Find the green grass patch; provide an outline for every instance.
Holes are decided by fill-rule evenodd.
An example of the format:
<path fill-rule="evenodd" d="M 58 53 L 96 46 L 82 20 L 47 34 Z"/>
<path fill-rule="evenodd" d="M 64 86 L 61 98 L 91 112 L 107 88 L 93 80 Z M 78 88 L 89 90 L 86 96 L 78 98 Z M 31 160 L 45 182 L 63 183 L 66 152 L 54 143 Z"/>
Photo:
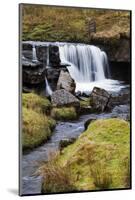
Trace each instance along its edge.
<path fill-rule="evenodd" d="M 90 98 L 85 98 L 82 100 L 80 100 L 80 107 L 83 107 L 81 108 L 85 107 L 90 106 Z"/>
<path fill-rule="evenodd" d="M 43 97 L 40 96 L 34 93 L 23 93 L 22 96 L 22 105 L 27 108 L 29 108 L 38 112 L 48 113 L 49 112 L 51 108 L 51 104 L 49 100 L 47 98 Z"/>
<path fill-rule="evenodd" d="M 52 132 L 55 127 L 56 123 L 56 121 L 49 116 L 45 116 L 50 114 L 51 105 L 50 101 L 46 98 L 45 98 L 33 93 L 23 93 L 22 96 L 22 108 L 23 106 L 22 113 L 23 126 L 22 131 L 22 146 L 24 151 L 27 150 L 31 149 L 40 145 L 44 142 L 46 142 L 49 137 L 51 136 Z"/>
<path fill-rule="evenodd" d="M 38 146 L 39 145 L 44 142 L 51 136 L 50 123 L 51 123 L 46 116 L 41 113 L 36 112 L 31 109 L 25 108 L 23 108 L 23 121 L 22 138 L 22 142 L 23 150 L 31 149 Z"/>
<path fill-rule="evenodd" d="M 59 120 L 65 121 L 68 120 L 73 120 L 77 119 L 77 115 L 76 110 L 74 107 L 61 107 L 59 108 L 53 108 L 51 112 L 51 115 L 54 119 Z"/>
<path fill-rule="evenodd" d="M 70 169 L 70 180 L 75 188 L 79 191 L 84 190 L 93 190 L 108 189 L 125 188 L 130 187 L 130 164 L 129 160 L 130 154 L 130 128 L 129 123 L 121 119 L 115 118 L 109 119 L 101 119 L 94 121 L 89 125 L 87 130 L 77 139 L 75 143 L 63 149 L 60 155 L 55 158 L 61 167 L 64 166 L 68 166 Z"/>

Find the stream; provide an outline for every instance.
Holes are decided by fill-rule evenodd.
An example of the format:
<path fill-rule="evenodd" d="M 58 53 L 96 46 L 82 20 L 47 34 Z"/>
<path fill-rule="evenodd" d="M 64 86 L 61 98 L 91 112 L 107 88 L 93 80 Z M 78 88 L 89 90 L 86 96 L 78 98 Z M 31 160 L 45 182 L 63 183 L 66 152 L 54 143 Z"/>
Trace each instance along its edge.
<path fill-rule="evenodd" d="M 83 115 L 77 120 L 70 122 L 57 122 L 57 123 L 56 127 L 52 136 L 49 141 L 45 143 L 41 146 L 22 156 L 22 161 L 21 165 L 22 167 L 21 171 L 22 173 L 22 177 L 21 181 L 22 189 L 21 193 L 24 195 L 37 194 L 41 194 L 41 189 L 42 177 L 40 176 L 35 175 L 35 173 L 38 168 L 41 164 L 41 162 L 47 161 L 48 159 L 49 153 L 55 151 L 59 149 L 59 142 L 64 139 L 77 138 L 84 130 L 84 124 L 88 119 L 95 118 L 99 119 L 100 118 L 106 118 L 115 117 L 119 117 L 123 118 L 125 116 L 130 112 L 130 108 L 129 105 L 118 105 L 120 106 L 115 106 L 115 107 L 111 113 L 91 114 Z"/>

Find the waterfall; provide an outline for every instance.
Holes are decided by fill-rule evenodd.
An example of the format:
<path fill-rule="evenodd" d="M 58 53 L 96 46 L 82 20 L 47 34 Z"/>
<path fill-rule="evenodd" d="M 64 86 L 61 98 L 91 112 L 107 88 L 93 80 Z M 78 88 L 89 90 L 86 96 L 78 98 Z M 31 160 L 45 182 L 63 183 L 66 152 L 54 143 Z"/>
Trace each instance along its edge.
<path fill-rule="evenodd" d="M 32 61 L 37 62 L 38 61 L 36 53 L 36 48 L 34 44 L 33 43 L 32 52 Z"/>
<path fill-rule="evenodd" d="M 95 46 L 91 45 L 79 44 L 70 44 L 67 43 L 63 44 L 59 44 L 60 58 L 62 63 L 67 63 L 71 66 L 67 67 L 68 69 L 70 74 L 75 81 L 76 83 L 76 93 L 77 91 L 84 92 L 90 92 L 93 88 L 94 86 L 101 87 L 109 91 L 117 91 L 121 88 L 119 86 L 118 88 L 119 83 L 118 81 L 109 79 L 111 78 L 108 60 L 106 53 L 99 48 Z"/>
<path fill-rule="evenodd" d="M 104 55 L 106 55 L 105 52 L 103 52 L 97 47 L 90 45 L 65 45 L 59 47 L 60 51 L 61 60 L 64 62 L 68 61 L 69 62 L 73 64 L 70 68 L 69 66 L 69 70 L 72 76 L 75 80 L 77 82 L 83 82 L 87 83 L 95 81 L 104 80 L 105 78 L 104 63 L 106 62 L 107 64 L 107 56 Z M 78 71 L 76 76 L 76 71 Z M 78 69 L 73 69 L 73 68 L 77 68 Z"/>
<path fill-rule="evenodd" d="M 110 69 L 108 61 L 107 54 L 99 48 L 93 45 L 79 44 L 72 43 L 52 42 L 35 42 L 31 41 L 29 43 L 33 46 L 32 51 L 32 59 L 34 62 L 38 61 L 36 53 L 36 46 L 43 46 L 47 47 L 47 56 L 46 67 L 49 67 L 49 45 L 55 45 L 59 47 L 59 50 L 61 63 L 70 65 L 67 68 L 71 76 L 75 81 L 76 85 L 76 92 L 78 91 L 88 93 L 90 93 L 95 86 L 100 87 L 108 91 L 116 92 L 123 88 L 122 84 L 117 80 L 112 80 L 111 77 Z M 51 87 L 50 87 L 47 79 L 45 76 L 46 91 L 50 96 L 52 93 Z"/>
<path fill-rule="evenodd" d="M 49 97 L 50 96 L 52 95 L 52 90 L 50 86 L 46 77 L 45 76 L 45 81 L 46 89 L 46 93 Z"/>

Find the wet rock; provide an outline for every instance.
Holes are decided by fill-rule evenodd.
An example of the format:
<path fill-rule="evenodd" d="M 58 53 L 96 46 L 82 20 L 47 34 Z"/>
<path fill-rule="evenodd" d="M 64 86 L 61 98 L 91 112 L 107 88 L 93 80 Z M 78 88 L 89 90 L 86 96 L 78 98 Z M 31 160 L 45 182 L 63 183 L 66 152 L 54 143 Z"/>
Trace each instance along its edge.
<path fill-rule="evenodd" d="M 43 65 L 47 65 L 47 59 L 49 59 L 49 57 L 47 56 L 50 56 L 46 54 L 50 53 L 48 51 L 48 47 L 46 46 L 36 46 L 36 51 L 37 59 L 41 62 L 45 64 Z"/>
<path fill-rule="evenodd" d="M 56 90 L 56 91 L 52 93 L 51 101 L 54 106 L 70 106 L 70 105 L 75 107 L 78 108 L 80 107 L 80 103 L 78 99 L 73 95 L 69 92 L 63 89 L 59 90 Z"/>
<path fill-rule="evenodd" d="M 33 55 L 32 54 L 32 45 L 28 43 L 24 43 L 23 45 L 22 43 L 22 53 L 24 57 L 30 60 L 32 60 Z"/>
<path fill-rule="evenodd" d="M 64 139 L 60 141 L 59 146 L 60 151 L 64 148 L 71 144 L 73 144 L 76 140 L 76 138 L 72 138 L 68 139 Z"/>
<path fill-rule="evenodd" d="M 43 68 L 43 64 L 42 66 L 41 62 L 37 61 L 31 61 L 26 58 L 23 58 L 22 61 L 22 69 L 23 79 L 23 83 L 30 84 L 36 84 L 34 85 L 38 84 L 43 83 L 45 79 L 45 68 Z"/>
<path fill-rule="evenodd" d="M 92 108 L 96 111 L 100 111 L 98 112 L 102 111 L 102 112 L 106 110 L 107 106 L 111 96 L 106 90 L 96 87 L 95 86 L 90 96 L 91 100 L 91 104 Z"/>
<path fill-rule="evenodd" d="M 113 110 L 112 109 L 112 113 L 120 114 L 123 113 L 129 113 L 130 111 L 130 106 L 128 105 L 118 105 L 120 106 L 115 106 Z"/>
<path fill-rule="evenodd" d="M 57 85 L 57 89 L 59 90 L 60 89 L 64 89 L 73 94 L 74 94 L 76 85 L 75 82 L 71 77 L 68 71 L 64 70 L 61 70 Z"/>
<path fill-rule="evenodd" d="M 129 104 L 130 102 L 130 95 L 128 91 L 126 92 L 121 91 L 119 94 L 112 94 L 110 99 L 109 100 L 108 105 L 107 106 L 109 110 L 113 108 L 118 105 Z"/>
<path fill-rule="evenodd" d="M 112 111 L 112 117 L 116 117 L 117 119 L 117 117 L 123 119 L 127 121 L 130 121 L 130 106 L 128 105 L 118 105 L 120 106 L 115 106 Z"/>
<path fill-rule="evenodd" d="M 84 124 L 84 130 L 88 130 L 87 129 L 89 125 L 92 121 L 96 120 L 96 118 L 91 118 L 87 120 Z"/>
<path fill-rule="evenodd" d="M 53 67 L 58 67 L 59 66 L 61 61 L 60 62 L 59 48 L 59 47 L 54 45 L 50 45 L 49 48 L 49 57 L 50 65 Z"/>
<path fill-rule="evenodd" d="M 37 68 L 41 66 L 41 63 L 38 61 L 33 61 L 26 58 L 23 58 L 22 61 L 23 70 L 25 68 L 26 69 L 30 69 L 28 70 L 32 69 Z"/>
<path fill-rule="evenodd" d="M 93 110 L 91 106 L 82 106 L 84 107 L 80 107 L 80 112 L 78 113 L 83 114 L 89 114 L 93 112 Z"/>

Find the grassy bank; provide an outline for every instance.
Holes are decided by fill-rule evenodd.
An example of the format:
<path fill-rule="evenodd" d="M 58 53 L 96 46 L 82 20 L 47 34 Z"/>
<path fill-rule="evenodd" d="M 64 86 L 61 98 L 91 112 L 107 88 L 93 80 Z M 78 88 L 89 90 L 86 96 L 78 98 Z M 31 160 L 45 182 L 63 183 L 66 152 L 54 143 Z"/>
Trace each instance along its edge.
<path fill-rule="evenodd" d="M 22 112 L 23 127 L 22 132 L 22 144 L 23 150 L 31 149 L 38 146 L 39 145 L 44 142 L 51 136 L 53 128 L 54 128 L 56 123 L 55 120 L 50 117 L 48 117 L 51 107 L 51 104 L 48 99 L 41 97 L 33 93 L 28 93 L 30 94 L 22 94 L 22 103 L 23 107 Z"/>
<path fill-rule="evenodd" d="M 89 125 L 87 130 L 79 137 L 75 143 L 68 146 L 59 154 L 53 159 L 41 168 L 41 171 L 46 180 L 43 181 L 42 190 L 44 192 L 58 192 L 78 190 L 92 190 L 120 188 L 125 188 L 130 187 L 130 165 L 129 158 L 130 154 L 129 150 L 130 140 L 130 130 L 129 123 L 123 120 L 115 118 L 109 119 L 103 119 L 97 120 L 93 122 Z M 53 176 L 50 175 L 53 174 Z"/>
<path fill-rule="evenodd" d="M 60 41 L 79 42 L 83 42 L 90 43 L 90 38 L 88 32 L 88 27 L 86 24 L 89 19 L 93 19 L 96 23 L 96 33 L 93 37 L 102 38 L 106 38 L 115 39 L 119 38 L 120 34 L 125 34 L 125 35 L 129 32 L 130 20 L 130 13 L 127 11 L 99 10 L 95 9 L 88 10 L 88 9 L 63 8 L 43 6 L 28 5 L 24 5 L 22 15 L 23 29 L 23 40 L 29 40 L 52 41 Z"/>
<path fill-rule="evenodd" d="M 51 102 L 46 98 L 38 95 L 34 93 L 26 93 L 22 94 L 22 108 L 23 106 L 22 113 L 23 126 L 22 135 L 22 142 L 23 150 L 31 149 L 38 146 L 39 145 L 46 141 L 52 134 L 52 132 L 56 124 L 55 120 L 59 120 L 64 121 L 73 120 L 77 119 L 78 115 L 75 108 L 71 106 L 72 107 L 59 107 L 61 108 L 52 107 Z"/>

